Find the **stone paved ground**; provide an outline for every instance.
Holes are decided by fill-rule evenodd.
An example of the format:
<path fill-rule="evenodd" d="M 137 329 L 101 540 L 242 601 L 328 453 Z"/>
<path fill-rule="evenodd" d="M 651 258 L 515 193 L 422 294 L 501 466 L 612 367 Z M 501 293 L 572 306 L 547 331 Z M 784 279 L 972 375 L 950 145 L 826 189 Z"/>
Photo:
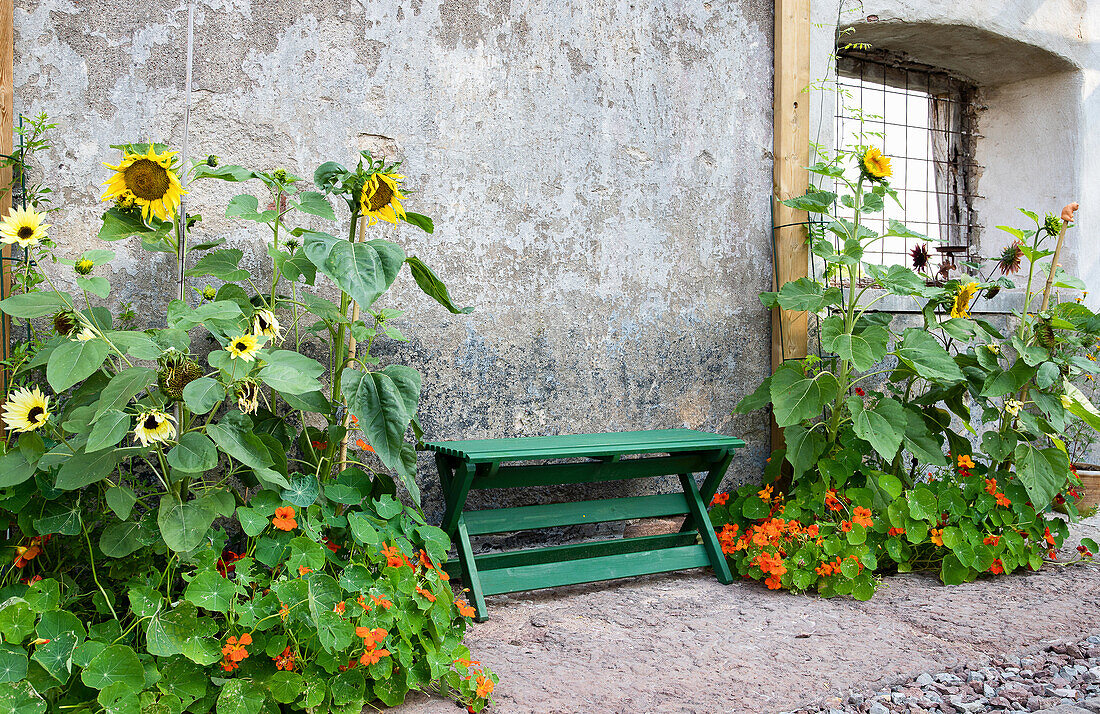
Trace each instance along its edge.
<path fill-rule="evenodd" d="M 1100 566 L 1046 567 L 1041 573 L 1013 575 L 947 588 L 929 575 L 890 576 L 871 601 L 833 600 L 769 591 L 754 581 L 721 586 L 708 571 L 693 571 L 489 598 L 490 621 L 472 625 L 467 640 L 474 656 L 499 674 L 496 711 L 501 714 L 668 713 L 780 712 L 844 702 L 851 693 L 878 690 L 926 672 L 942 672 L 962 664 L 979 669 L 993 659 L 1039 651 L 1051 643 L 1074 642 L 1100 632 Z M 400 714 L 454 714 L 454 703 L 417 696 L 398 710 Z M 1100 516 L 1076 524 L 1064 553 L 1068 556 L 1082 536 L 1100 537 Z"/>

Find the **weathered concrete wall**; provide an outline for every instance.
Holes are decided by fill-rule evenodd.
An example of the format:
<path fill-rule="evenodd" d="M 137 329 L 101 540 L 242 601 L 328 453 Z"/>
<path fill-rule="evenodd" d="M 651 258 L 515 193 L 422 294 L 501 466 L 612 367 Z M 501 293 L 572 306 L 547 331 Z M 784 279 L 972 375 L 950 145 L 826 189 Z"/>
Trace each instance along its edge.
<path fill-rule="evenodd" d="M 530 1 L 470 0 L 199 0 L 196 21 L 192 156 L 216 153 L 225 161 L 260 168 L 283 166 L 306 177 L 324 160 L 351 161 L 361 147 L 401 159 L 415 193 L 408 206 L 435 218 L 437 231 L 430 237 L 406 226 L 395 239 L 436 268 L 460 303 L 477 306 L 472 316 L 450 316 L 417 292 L 410 279 L 400 280 L 391 304 L 411 310 L 403 328 L 414 342 L 393 352 L 425 372 L 421 420 L 430 439 L 688 426 L 744 434 L 753 446 L 734 466 L 733 479 L 758 474 L 768 443 L 762 417 L 730 418 L 730 408 L 769 371 L 769 322 L 756 297 L 772 275 L 769 236 L 772 22 L 770 0 L 711 3 L 660 0 Z M 186 3 L 156 0 L 138 5 L 97 0 L 16 0 L 16 98 L 24 114 L 45 110 L 62 125 L 43 167 L 62 204 L 51 232 L 71 254 L 93 244 L 101 207 L 96 204 L 112 143 L 152 138 L 179 146 L 182 135 Z M 111 304 L 131 300 L 148 320 L 170 299 L 170 261 L 121 244 Z M 203 237 L 223 235 L 261 264 L 266 237 L 218 218 L 234 186 L 196 186 L 189 208 L 204 214 Z M 429 512 L 439 507 L 433 467 L 423 469 Z"/>

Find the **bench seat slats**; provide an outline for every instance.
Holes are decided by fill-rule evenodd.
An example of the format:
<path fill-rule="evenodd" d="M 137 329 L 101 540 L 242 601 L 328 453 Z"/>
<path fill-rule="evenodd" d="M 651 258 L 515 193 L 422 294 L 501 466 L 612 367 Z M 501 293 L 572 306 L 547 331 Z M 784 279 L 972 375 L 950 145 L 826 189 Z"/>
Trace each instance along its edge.
<path fill-rule="evenodd" d="M 431 442 L 426 444 L 427 449 L 475 463 L 578 457 L 608 457 L 637 454 L 668 453 L 725 448 L 738 448 L 744 446 L 744 441 L 735 437 L 713 434 L 686 429 L 661 430 L 551 436 Z"/>

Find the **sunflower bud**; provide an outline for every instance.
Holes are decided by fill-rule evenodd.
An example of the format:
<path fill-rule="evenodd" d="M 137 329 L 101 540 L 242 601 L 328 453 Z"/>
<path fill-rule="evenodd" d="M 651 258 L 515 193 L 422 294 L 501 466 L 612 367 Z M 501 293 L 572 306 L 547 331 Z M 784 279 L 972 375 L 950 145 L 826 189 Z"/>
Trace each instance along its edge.
<path fill-rule="evenodd" d="M 985 299 L 992 299 L 998 295 L 1001 290 L 1001 285 L 994 285 L 985 289 Z"/>
<path fill-rule="evenodd" d="M 82 259 L 76 263 L 74 267 L 75 271 L 80 275 L 87 275 L 91 273 L 94 267 L 93 261 L 86 259 Z"/>
<path fill-rule="evenodd" d="M 70 311 L 62 311 L 53 316 L 53 325 L 55 330 L 58 335 L 65 336 L 71 335 L 77 328 L 78 322 L 76 314 Z"/>
<path fill-rule="evenodd" d="M 1055 236 L 1060 233 L 1062 224 L 1061 219 L 1053 213 L 1048 212 L 1045 217 L 1043 229 L 1050 235 Z"/>
<path fill-rule="evenodd" d="M 163 393 L 171 400 L 176 401 L 182 399 L 183 389 L 191 382 L 203 376 L 203 370 L 197 363 L 190 359 L 166 361 L 158 373 L 158 385 Z"/>
<path fill-rule="evenodd" d="M 294 238 L 290 238 L 284 242 L 284 245 L 290 253 L 294 253 L 300 245 L 299 241 Z"/>
<path fill-rule="evenodd" d="M 212 286 L 208 285 L 201 290 L 201 295 L 204 300 L 211 301 L 215 299 L 216 295 L 216 290 Z"/>
<path fill-rule="evenodd" d="M 272 177 L 281 183 L 285 183 L 288 178 L 288 174 L 286 170 L 282 168 L 277 168 L 272 173 Z"/>
<path fill-rule="evenodd" d="M 206 159 L 206 164 L 210 167 L 217 167 L 219 163 L 219 157 L 211 153 Z"/>

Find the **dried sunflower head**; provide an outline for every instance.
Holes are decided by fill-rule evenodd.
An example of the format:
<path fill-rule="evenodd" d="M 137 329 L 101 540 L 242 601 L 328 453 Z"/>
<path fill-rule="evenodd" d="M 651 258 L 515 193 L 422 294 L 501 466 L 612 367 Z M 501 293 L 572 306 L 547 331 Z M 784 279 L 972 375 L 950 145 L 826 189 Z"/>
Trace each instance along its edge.
<path fill-rule="evenodd" d="M 998 267 L 1003 275 L 1014 274 L 1019 272 L 1023 255 L 1020 242 L 1015 240 L 1011 245 L 1004 248 L 997 262 Z"/>
<path fill-rule="evenodd" d="M 60 311 L 53 318 L 53 326 L 58 335 L 65 336 L 73 334 L 78 325 L 78 320 L 76 314 L 71 311 Z"/>
<path fill-rule="evenodd" d="M 930 252 L 927 244 L 921 244 L 914 247 L 910 252 L 913 269 L 919 272 L 922 272 L 928 269 L 930 261 Z"/>

